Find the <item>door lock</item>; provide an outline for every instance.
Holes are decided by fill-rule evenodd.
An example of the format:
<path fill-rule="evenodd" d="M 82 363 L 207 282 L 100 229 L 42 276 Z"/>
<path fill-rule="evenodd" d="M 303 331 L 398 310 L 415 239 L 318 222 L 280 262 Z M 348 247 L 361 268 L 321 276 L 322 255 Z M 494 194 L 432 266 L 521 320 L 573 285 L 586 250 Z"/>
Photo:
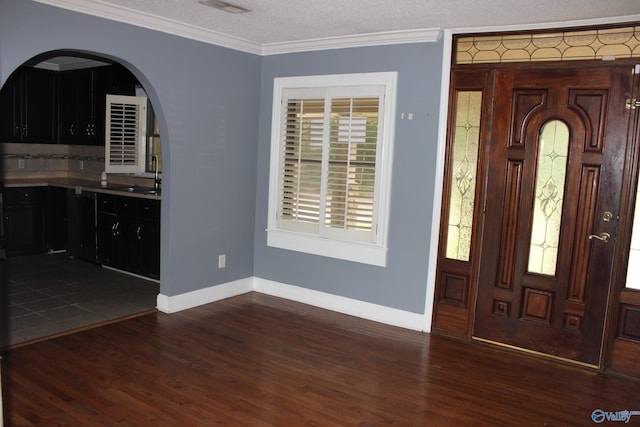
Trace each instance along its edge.
<path fill-rule="evenodd" d="M 589 240 L 595 239 L 603 242 L 606 243 L 610 240 L 611 236 L 608 232 L 603 232 L 597 235 L 593 234 L 588 236 Z"/>
<path fill-rule="evenodd" d="M 604 211 L 602 215 L 602 219 L 604 222 L 608 222 L 612 220 L 613 219 L 613 215 L 611 212 L 607 211 Z"/>

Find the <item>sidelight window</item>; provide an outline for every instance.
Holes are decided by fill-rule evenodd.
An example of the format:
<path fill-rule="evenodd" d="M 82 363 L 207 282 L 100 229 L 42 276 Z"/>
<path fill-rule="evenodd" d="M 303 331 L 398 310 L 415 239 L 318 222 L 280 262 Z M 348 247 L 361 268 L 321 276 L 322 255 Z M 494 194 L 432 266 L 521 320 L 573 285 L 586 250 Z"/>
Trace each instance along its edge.
<path fill-rule="evenodd" d="M 274 92 L 269 208 L 268 245 L 276 247 L 382 266 L 386 264 L 386 241 L 389 194 L 396 73 L 364 74 L 283 78 L 274 79 Z"/>
<path fill-rule="evenodd" d="M 456 99 L 456 109 L 451 174 L 449 178 L 451 185 L 449 205 L 446 253 L 447 258 L 469 262 L 471 243 L 475 196 L 481 117 L 482 91 L 458 91 Z"/>

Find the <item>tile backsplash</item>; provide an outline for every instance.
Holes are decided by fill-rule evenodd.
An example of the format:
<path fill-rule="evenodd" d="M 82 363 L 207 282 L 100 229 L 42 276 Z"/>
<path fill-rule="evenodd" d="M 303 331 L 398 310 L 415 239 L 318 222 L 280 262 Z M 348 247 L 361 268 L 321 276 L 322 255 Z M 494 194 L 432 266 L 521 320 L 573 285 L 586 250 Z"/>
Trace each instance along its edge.
<path fill-rule="evenodd" d="M 95 174 L 99 175 L 104 169 L 105 154 L 103 146 L 84 146 L 49 144 L 0 143 L 0 171 L 3 178 L 18 178 L 65 177 L 70 174 L 77 175 L 86 175 L 91 179 Z"/>

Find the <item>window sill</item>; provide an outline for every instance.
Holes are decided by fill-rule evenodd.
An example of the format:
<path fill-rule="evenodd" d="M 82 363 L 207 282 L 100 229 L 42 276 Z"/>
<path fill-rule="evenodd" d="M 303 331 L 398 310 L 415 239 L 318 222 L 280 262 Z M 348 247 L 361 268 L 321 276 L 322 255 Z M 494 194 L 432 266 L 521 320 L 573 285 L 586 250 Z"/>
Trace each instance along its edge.
<path fill-rule="evenodd" d="M 334 240 L 317 236 L 274 229 L 271 229 L 267 231 L 267 245 L 273 247 L 322 256 L 343 260 L 361 263 L 383 267 L 386 267 L 386 262 L 387 248 L 366 243 L 351 242 Z"/>

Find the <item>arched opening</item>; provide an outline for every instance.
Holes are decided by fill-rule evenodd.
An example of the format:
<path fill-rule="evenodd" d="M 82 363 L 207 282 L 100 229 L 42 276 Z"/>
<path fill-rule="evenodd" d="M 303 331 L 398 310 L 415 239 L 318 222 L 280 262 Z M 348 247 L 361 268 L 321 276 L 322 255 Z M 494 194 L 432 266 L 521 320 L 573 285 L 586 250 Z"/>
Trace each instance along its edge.
<path fill-rule="evenodd" d="M 160 219 L 162 156 L 160 129 L 154 107 L 137 71 L 121 61 L 92 53 L 60 50 L 38 55 L 18 67 L 0 89 L 0 169 L 2 225 L 0 229 L 0 254 L 9 287 L 5 301 L 9 305 L 0 340 L 0 349 L 155 309 L 160 277 Z M 130 101 L 138 102 L 140 109 L 128 115 Z"/>

